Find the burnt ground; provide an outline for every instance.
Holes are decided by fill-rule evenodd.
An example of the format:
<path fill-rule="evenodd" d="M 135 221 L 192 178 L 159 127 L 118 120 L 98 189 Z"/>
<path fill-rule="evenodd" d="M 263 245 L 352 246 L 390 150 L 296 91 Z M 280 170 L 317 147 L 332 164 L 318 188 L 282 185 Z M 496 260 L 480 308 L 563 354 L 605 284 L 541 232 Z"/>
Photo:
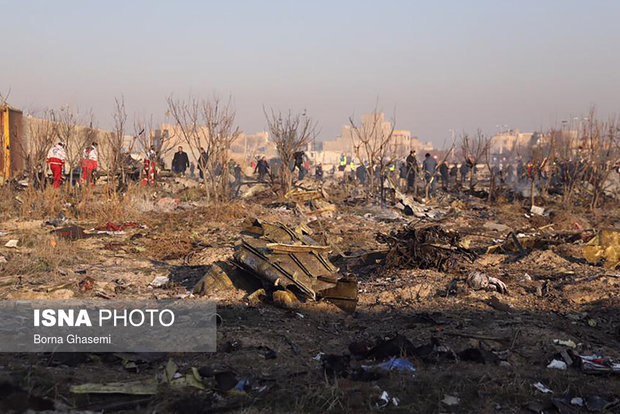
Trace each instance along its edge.
<path fill-rule="evenodd" d="M 581 228 L 619 228 L 620 210 L 611 207 L 597 212 L 548 204 L 554 212 L 550 217 L 528 216 L 527 201 L 489 204 L 479 199 L 447 196 L 428 205 L 444 212 L 439 221 L 403 215 L 393 207 L 346 203 L 336 187 L 330 193 L 338 211 L 309 222 L 317 238 L 333 247 L 333 261 L 345 272 L 355 275 L 359 283 L 359 301 L 356 312 L 349 315 L 328 302 L 308 302 L 289 308 L 248 300 L 248 290 L 219 289 L 186 300 L 216 299 L 222 322 L 218 329 L 218 353 L 152 355 L 72 354 L 1 354 L 0 412 L 90 412 L 193 413 L 228 412 L 469 412 L 492 413 L 543 412 L 620 412 L 620 383 L 618 374 L 586 372 L 577 365 L 560 371 L 546 366 L 562 352 L 578 361 L 577 355 L 601 355 L 620 359 L 620 272 L 585 262 L 581 250 L 584 240 L 543 244 L 522 252 L 482 252 L 506 237 L 510 231 L 551 236 Z M 229 259 L 245 220 L 255 217 L 294 226 L 309 219 L 291 207 L 270 205 L 275 197 L 266 196 L 255 201 L 241 200 L 216 209 L 193 201 L 184 201 L 170 211 L 138 213 L 131 219 L 142 225 L 117 236 L 97 236 L 73 241 L 55 238 L 41 221 L 22 216 L 6 217 L 0 229 L 12 231 L 0 240 L 20 239 L 18 249 L 1 248 L 7 262 L 0 265 L 0 298 L 166 298 L 184 295 L 215 261 Z M 417 227 L 434 222 L 460 235 L 461 244 L 481 253 L 475 260 L 457 254 L 441 269 L 383 263 L 387 245 L 377 241 L 377 234 L 401 230 L 411 222 Z M 183 375 L 198 367 L 205 388 L 160 386 L 156 395 L 72 394 L 68 388 L 75 384 L 148 380 L 160 373 L 170 358 Z M 361 365 L 372 365 L 387 360 L 386 343 L 398 343 L 397 352 L 414 365 L 415 372 L 362 371 Z M 501 280 L 507 285 L 508 294 L 470 288 L 464 280 L 474 269 Z M 156 276 L 169 276 L 172 282 L 156 289 L 148 285 Z M 87 228 L 106 223 L 74 218 L 70 222 Z M 93 289 L 81 291 L 78 283 L 88 276 L 94 280 Z M 545 395 L 532 386 L 538 381 L 554 392 Z M 390 402 L 382 409 L 379 397 L 386 390 Z M 574 341 L 575 348 L 554 343 L 554 339 Z M 243 390 L 230 390 L 243 379 L 249 380 Z M 587 407 L 569 403 L 572 398 L 582 398 Z"/>

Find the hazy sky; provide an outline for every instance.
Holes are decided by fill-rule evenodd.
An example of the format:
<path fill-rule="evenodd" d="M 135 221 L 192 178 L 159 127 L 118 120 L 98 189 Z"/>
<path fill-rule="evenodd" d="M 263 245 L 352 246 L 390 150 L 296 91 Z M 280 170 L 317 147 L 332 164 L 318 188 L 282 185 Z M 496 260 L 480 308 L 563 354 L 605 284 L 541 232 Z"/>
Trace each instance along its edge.
<path fill-rule="evenodd" d="M 110 127 L 114 97 L 124 94 L 130 116 L 152 114 L 156 120 L 164 120 L 166 96 L 233 95 L 240 127 L 249 132 L 266 129 L 262 106 L 306 111 L 319 122 L 323 140 L 335 137 L 349 116 L 371 111 L 378 99 L 385 112 L 396 115 L 397 128 L 410 129 L 413 134 L 440 145 L 449 137 L 449 129 L 472 131 L 479 127 L 492 134 L 498 124 L 525 130 L 548 128 L 571 116 L 583 114 L 595 103 L 601 116 L 620 112 L 620 1 L 469 0 L 441 1 L 233 1 L 125 1 L 0 0 L 0 37 L 3 43 L 0 61 L 0 93 L 9 91 L 11 104 L 32 111 L 67 104 L 93 111 L 100 127 Z"/>

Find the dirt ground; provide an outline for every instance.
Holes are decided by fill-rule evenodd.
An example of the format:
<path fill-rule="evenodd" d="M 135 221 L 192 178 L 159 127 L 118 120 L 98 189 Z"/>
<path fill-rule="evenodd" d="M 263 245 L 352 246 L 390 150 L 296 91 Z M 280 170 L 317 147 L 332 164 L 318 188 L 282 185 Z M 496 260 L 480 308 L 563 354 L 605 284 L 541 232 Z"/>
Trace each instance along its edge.
<path fill-rule="evenodd" d="M 455 194 L 444 195 L 426 205 L 443 213 L 437 220 L 405 215 L 395 207 L 351 202 L 345 198 L 348 191 L 335 183 L 326 189 L 337 211 L 314 218 L 288 206 L 273 206 L 276 197 L 266 194 L 216 207 L 206 206 L 192 191 L 179 189 L 142 196 L 141 210 L 126 219 L 139 225 L 119 235 L 101 235 L 69 241 L 50 233 L 54 228 L 16 204 L 14 211 L 4 210 L 0 246 L 12 239 L 20 240 L 17 248 L 1 247 L 0 299 L 82 298 L 183 298 L 190 300 L 216 299 L 222 322 L 218 329 L 217 353 L 117 355 L 107 354 L 0 354 L 0 412 L 86 412 L 147 413 L 378 412 L 435 413 L 620 412 L 620 375 L 608 372 L 593 374 L 576 365 L 563 370 L 546 368 L 552 360 L 594 354 L 620 360 L 620 271 L 585 262 L 581 250 L 585 240 L 553 243 L 516 252 L 497 251 L 486 254 L 486 247 L 500 244 L 510 232 L 550 236 L 585 229 L 620 228 L 620 210 L 611 204 L 597 212 L 550 203 L 551 216 L 531 216 L 527 200 L 492 204 L 478 198 Z M 230 259 L 246 220 L 254 218 L 294 226 L 307 222 L 316 239 L 332 247 L 331 258 L 343 273 L 354 275 L 359 283 L 359 303 L 352 315 L 327 302 L 305 302 L 292 309 L 247 299 L 250 292 L 235 288 L 209 291 L 203 296 L 187 294 L 214 262 Z M 436 223 L 443 229 L 460 234 L 461 244 L 478 253 L 473 260 L 458 254 L 443 269 L 387 266 L 383 260 L 388 247 L 377 235 L 403 230 L 410 222 L 416 227 Z M 138 381 L 156 377 L 171 358 L 182 375 L 197 367 L 205 389 L 160 385 L 156 395 L 72 394 L 69 386 L 83 383 Z M 465 280 L 474 270 L 499 279 L 507 285 L 507 294 L 470 288 Z M 361 368 L 387 361 L 392 354 L 411 362 L 416 372 Z M 107 223 L 95 216 L 78 217 L 66 206 L 67 225 L 78 225 L 88 229 Z M 382 345 L 397 343 L 397 353 L 373 353 Z M 149 286 L 157 276 L 167 276 L 171 281 L 160 288 Z M 80 282 L 92 277 L 93 289 L 80 289 Z M 544 393 L 533 386 L 539 382 L 553 392 Z M 556 344 L 553 340 L 572 341 L 570 345 Z M 179 200 L 159 202 L 165 195 Z"/>

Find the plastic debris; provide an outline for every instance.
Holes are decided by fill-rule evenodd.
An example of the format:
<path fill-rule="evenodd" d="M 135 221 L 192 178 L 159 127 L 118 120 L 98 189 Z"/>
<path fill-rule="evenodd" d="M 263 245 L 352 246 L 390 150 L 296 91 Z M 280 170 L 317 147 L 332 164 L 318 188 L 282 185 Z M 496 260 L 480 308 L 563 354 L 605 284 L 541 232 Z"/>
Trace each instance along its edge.
<path fill-rule="evenodd" d="M 583 371 L 588 372 L 609 372 L 613 373 L 620 374 L 620 362 L 615 361 L 610 358 L 594 354 L 589 356 L 579 356 L 581 360 L 581 366 Z"/>
<path fill-rule="evenodd" d="M 547 368 L 552 369 L 565 370 L 567 369 L 567 365 L 566 362 L 554 359 L 547 365 Z"/>
<path fill-rule="evenodd" d="M 399 406 L 400 400 L 396 397 L 391 397 L 388 393 L 387 391 L 383 391 L 380 396 L 379 399 L 376 404 L 377 408 L 382 408 L 387 407 L 390 403 L 395 406 Z"/>
<path fill-rule="evenodd" d="M 410 372 L 416 372 L 416 369 L 413 364 L 409 361 L 405 359 L 401 358 L 392 357 L 389 361 L 382 363 L 370 366 L 362 366 L 363 369 L 368 370 L 377 369 L 381 369 L 389 371 Z"/>
<path fill-rule="evenodd" d="M 250 382 L 248 378 L 244 378 L 240 380 L 239 380 L 237 384 L 235 385 L 234 390 L 243 392 L 250 388 Z"/>
<path fill-rule="evenodd" d="M 544 394 L 553 393 L 553 391 L 540 382 L 536 382 L 538 383 L 532 384 L 533 387 Z"/>

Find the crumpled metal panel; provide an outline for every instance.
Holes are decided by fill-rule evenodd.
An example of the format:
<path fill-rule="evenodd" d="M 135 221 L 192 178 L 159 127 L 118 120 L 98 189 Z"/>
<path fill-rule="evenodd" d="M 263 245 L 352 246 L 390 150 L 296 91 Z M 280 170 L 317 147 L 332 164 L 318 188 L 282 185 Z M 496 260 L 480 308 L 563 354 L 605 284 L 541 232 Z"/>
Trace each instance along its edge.
<path fill-rule="evenodd" d="M 592 263 L 597 264 L 602 260 L 604 266 L 611 269 L 616 268 L 620 263 L 620 232 L 612 229 L 602 229 L 582 248 L 582 252 L 585 259 Z"/>
<path fill-rule="evenodd" d="M 327 247 L 318 245 L 315 241 L 302 231 L 295 231 L 282 224 L 274 224 L 255 220 L 247 229 L 246 234 L 237 245 L 233 256 L 236 262 L 247 270 L 254 273 L 273 286 L 293 291 L 300 295 L 312 300 L 317 300 L 321 298 L 330 299 L 340 307 L 349 310 L 354 310 L 357 302 L 357 282 L 346 278 L 339 273 L 339 269 L 330 262 L 325 251 Z"/>

